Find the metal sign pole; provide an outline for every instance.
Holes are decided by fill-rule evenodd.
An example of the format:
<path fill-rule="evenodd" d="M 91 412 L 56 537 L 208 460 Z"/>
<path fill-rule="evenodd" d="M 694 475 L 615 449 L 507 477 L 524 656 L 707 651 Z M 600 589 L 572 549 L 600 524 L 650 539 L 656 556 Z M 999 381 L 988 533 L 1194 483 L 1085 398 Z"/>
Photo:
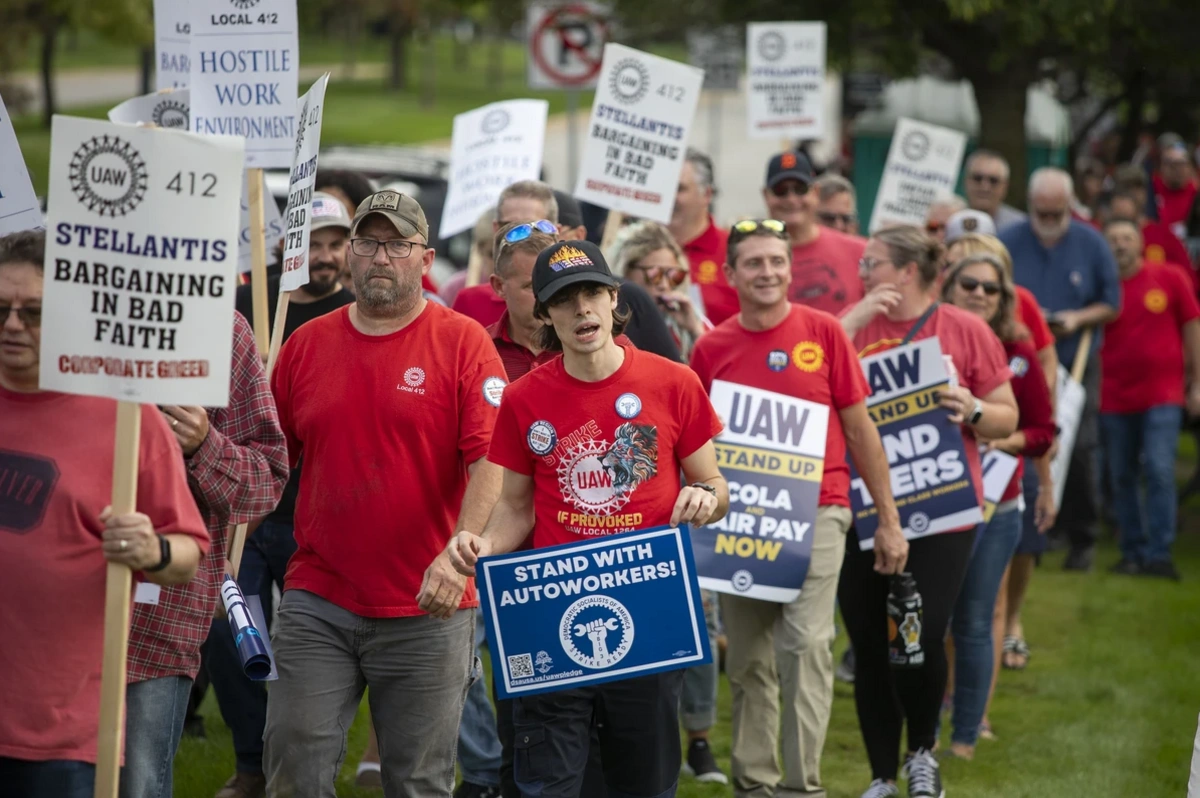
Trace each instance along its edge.
<path fill-rule="evenodd" d="M 578 91 L 574 89 L 566 89 L 566 125 L 567 147 L 567 159 L 569 182 L 568 191 L 574 191 L 578 175 L 578 143 L 576 135 L 576 116 L 578 104 Z"/>

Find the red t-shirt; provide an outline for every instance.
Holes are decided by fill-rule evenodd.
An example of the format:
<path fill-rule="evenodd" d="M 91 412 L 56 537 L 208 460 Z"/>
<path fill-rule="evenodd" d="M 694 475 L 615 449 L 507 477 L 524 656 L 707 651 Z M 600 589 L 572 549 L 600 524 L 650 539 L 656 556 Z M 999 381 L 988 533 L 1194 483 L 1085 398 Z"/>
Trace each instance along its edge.
<path fill-rule="evenodd" d="M 681 487 L 681 462 L 719 434 L 722 426 L 697 376 L 687 367 L 629 346 L 623 346 L 625 360 L 614 374 L 598 382 L 585 382 L 568 375 L 561 357 L 539 367 L 512 384 L 505 393 L 488 457 L 492 462 L 534 479 L 534 549 L 668 523 Z"/>
<path fill-rule="evenodd" d="M 501 361 L 486 331 L 475 323 L 433 302 L 406 328 L 386 336 L 367 336 L 353 327 L 347 306 L 304 324 L 284 343 L 271 381 L 293 468 L 304 455 L 294 519 L 297 548 L 288 565 L 284 588 L 308 590 L 353 613 L 367 617 L 401 617 L 422 614 L 415 601 L 427 567 L 446 546 L 454 531 L 467 482 L 467 466 L 486 456 L 501 392 L 507 382 Z M 461 607 L 478 606 L 473 583 L 469 582 Z"/>
<path fill-rule="evenodd" d="M 951 305 L 941 304 L 913 338 L 914 342 L 937 336 L 943 353 L 951 356 L 958 375 L 959 384 L 980 399 L 1012 378 L 1004 348 L 990 327 L 974 314 Z M 853 337 L 860 358 L 888 350 L 899 345 L 916 320 L 893 322 L 880 313 Z M 967 461 L 981 507 L 983 503 L 981 462 L 973 429 L 965 423 L 962 427 Z"/>
<path fill-rule="evenodd" d="M 711 217 L 708 228 L 698 237 L 681 246 L 689 261 L 691 281 L 698 286 L 704 306 L 705 315 L 713 325 L 717 325 L 739 312 L 740 302 L 736 289 L 728 284 L 723 268 L 727 253 L 728 231 L 717 227 Z"/>
<path fill-rule="evenodd" d="M 1053 442 L 1056 429 L 1055 418 L 1051 407 L 1049 389 L 1038 361 L 1037 354 L 1031 341 L 1022 340 L 1003 343 L 1012 376 L 1012 385 L 1019 413 L 1018 429 L 1025 433 L 1027 447 L 1020 453 L 1025 457 L 1039 457 L 1048 451 Z M 1000 501 L 1015 499 L 1020 495 L 1024 465 L 1023 457 L 1018 459 L 1018 466 Z"/>
<path fill-rule="evenodd" d="M 1200 280 L 1192 266 L 1187 250 L 1180 239 L 1165 224 L 1147 221 L 1141 229 L 1144 244 L 1143 257 L 1148 262 L 1160 264 L 1165 263 L 1180 267 L 1191 285 L 1193 292 L 1200 290 Z"/>
<path fill-rule="evenodd" d="M 807 244 L 793 247 L 792 282 L 788 292 L 791 302 L 805 305 L 837 315 L 846 307 L 856 304 L 865 296 L 859 272 L 859 265 L 867 239 L 842 233 L 830 228 L 820 227 L 818 237 Z"/>
<path fill-rule="evenodd" d="M 17 394 L 0 388 L 0 636 L 0 684 L 4 694 L 0 716 L 0 757 L 37 761 L 60 760 L 96 762 L 106 574 L 106 562 L 101 551 L 101 510 L 111 504 L 116 404 L 115 400 L 48 392 Z M 207 554 L 210 539 L 188 486 L 182 453 L 163 416 L 153 405 L 142 405 L 136 510 L 148 516 L 159 534 L 189 534 Z"/>
<path fill-rule="evenodd" d="M 503 315 L 507 308 L 505 301 L 492 288 L 489 281 L 478 285 L 464 288 L 457 295 L 452 306 L 453 310 L 475 320 L 485 327 L 491 326 Z"/>
<path fill-rule="evenodd" d="M 1197 185 L 1195 181 L 1190 181 L 1180 189 L 1174 189 L 1167 187 L 1160 174 L 1156 173 L 1152 179 L 1155 200 L 1158 210 L 1159 221 L 1174 232 L 1177 224 L 1181 224 L 1186 222 L 1197 193 Z"/>
<path fill-rule="evenodd" d="M 1144 263 L 1138 273 L 1122 282 L 1122 300 L 1119 317 L 1107 325 L 1101 350 L 1101 382 L 1100 411 L 1106 413 L 1139 413 L 1156 406 L 1184 404 L 1184 360 L 1182 327 L 1200 316 L 1200 306 L 1183 274 L 1171 265 Z"/>
<path fill-rule="evenodd" d="M 1022 286 L 1016 285 L 1015 290 L 1017 300 L 1016 315 L 1017 320 L 1029 330 L 1031 335 L 1031 344 L 1036 352 L 1040 352 L 1047 347 L 1054 345 L 1055 339 L 1037 301 L 1032 292 Z"/>
<path fill-rule="evenodd" d="M 849 468 L 846 458 L 846 447 L 839 411 L 863 401 L 869 393 L 864 374 L 849 340 L 837 319 L 828 314 L 793 304 L 790 313 L 780 325 L 765 331 L 746 330 L 735 317 L 699 339 L 692 353 L 691 364 L 707 391 L 716 379 L 771 391 L 827 406 L 830 412 L 819 504 L 849 506 Z"/>

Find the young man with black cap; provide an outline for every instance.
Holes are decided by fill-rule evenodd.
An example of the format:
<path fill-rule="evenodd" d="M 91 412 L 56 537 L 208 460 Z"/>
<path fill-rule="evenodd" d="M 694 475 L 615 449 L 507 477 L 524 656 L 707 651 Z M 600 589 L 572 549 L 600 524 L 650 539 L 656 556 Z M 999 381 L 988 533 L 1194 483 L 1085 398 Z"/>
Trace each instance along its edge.
<path fill-rule="evenodd" d="M 348 257 L 356 288 L 356 303 L 303 325 L 283 347 L 271 382 L 293 465 L 305 457 L 294 521 L 297 550 L 289 564 L 274 639 L 279 676 L 268 703 L 264 756 L 269 794 L 299 797 L 332 795 L 348 727 L 367 686 L 379 744 L 384 782 L 396 795 L 451 796 L 460 716 L 473 665 L 475 587 L 456 572 L 445 550 L 456 529 L 480 529 L 496 500 L 501 470 L 485 458 L 505 381 L 503 367 L 487 334 L 477 324 L 423 298 L 420 280 L 434 260 L 425 213 L 414 199 L 387 189 L 363 200 L 352 223 Z"/>
<path fill-rule="evenodd" d="M 774 156 L 768 164 L 763 195 L 769 217 L 784 222 L 792 248 L 792 282 L 788 293 L 791 302 L 805 305 L 837 315 L 846 307 L 857 303 L 864 295 L 858 264 L 866 244 L 865 239 L 819 225 L 816 214 L 819 198 L 816 191 L 809 191 L 815 180 L 812 167 L 806 155 L 798 151 L 787 151 Z"/>
<path fill-rule="evenodd" d="M 686 523 L 701 525 L 723 518 L 728 506 L 728 488 L 718 469 L 713 440 L 722 427 L 696 375 L 683 366 L 614 341 L 626 319 L 617 309 L 617 284 L 597 246 L 585 241 L 558 243 L 538 254 L 532 275 L 543 348 L 561 350 L 564 356 L 534 370 L 506 390 L 488 459 L 504 468 L 501 497 L 480 535 L 464 529 L 447 551 L 459 572 L 472 575 L 479 557 L 515 550 L 531 533 L 534 549 L 591 539 L 599 528 L 615 534 L 637 528 Z M 579 795 L 594 717 L 603 715 L 599 738 L 609 794 L 652 797 L 673 795 L 681 762 L 677 713 L 683 672 L 670 672 L 515 700 L 514 719 L 518 741 L 531 741 L 516 759 L 516 780 L 523 793 L 555 798 Z M 623 486 L 578 491 L 570 487 L 607 472 L 633 475 Z M 598 479 L 597 484 L 612 485 L 616 480 Z M 603 463 L 594 452 L 607 451 Z"/>

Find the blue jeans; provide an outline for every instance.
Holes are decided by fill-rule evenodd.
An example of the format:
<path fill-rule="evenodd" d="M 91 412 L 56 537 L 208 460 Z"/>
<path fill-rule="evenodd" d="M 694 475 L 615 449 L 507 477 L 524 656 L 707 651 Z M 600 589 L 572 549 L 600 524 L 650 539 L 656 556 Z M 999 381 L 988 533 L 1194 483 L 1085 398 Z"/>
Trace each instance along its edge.
<path fill-rule="evenodd" d="M 994 669 L 993 617 L 996 599 L 1004 572 L 1016 549 L 1021 536 L 1021 512 L 1015 507 L 995 513 L 978 538 L 963 585 L 954 608 L 951 626 L 955 649 L 955 681 L 953 701 L 953 742 L 969 745 L 975 745 L 986 706 Z"/>
<path fill-rule="evenodd" d="M 30 761 L 0 757 L 0 798 L 93 798 L 95 766 L 88 762 L 66 760 Z"/>
<path fill-rule="evenodd" d="M 252 681 L 244 675 L 227 619 L 214 619 L 206 645 L 206 660 L 209 674 L 222 716 L 231 733 L 239 772 L 262 773 L 263 743 L 267 709 L 267 692 L 264 683 Z M 268 623 L 272 615 L 272 583 L 282 590 L 288 560 L 296 549 L 292 522 L 266 520 L 247 538 L 239 571 L 238 582 L 245 596 L 259 595 Z"/>
<path fill-rule="evenodd" d="M 458 741 L 458 758 L 464 782 L 482 786 L 499 787 L 502 750 L 497 731 L 497 723 L 489 697 L 480 659 L 481 648 L 486 639 L 484 622 L 481 611 L 476 610 L 475 642 L 475 679 L 468 691 L 463 709 Z"/>
<path fill-rule="evenodd" d="M 706 590 L 701 592 L 712 657 L 712 662 L 686 669 L 683 674 L 683 681 L 680 710 L 683 728 L 690 732 L 708 731 L 716 722 L 716 712 L 720 659 L 717 641 L 717 613 L 718 601 L 715 593 Z"/>
<path fill-rule="evenodd" d="M 1151 408 L 1142 413 L 1100 415 L 1105 438 L 1105 455 L 1113 492 L 1113 507 L 1120 530 L 1120 547 L 1123 558 L 1142 564 L 1172 559 L 1170 549 L 1175 537 L 1177 493 L 1174 469 L 1183 413 L 1179 406 L 1166 405 Z M 1145 496 L 1143 501 L 1141 481 L 1145 478 Z"/>
<path fill-rule="evenodd" d="M 171 798 L 173 791 L 173 761 L 180 741 L 192 683 L 190 677 L 172 676 L 131 684 L 127 686 L 126 717 L 125 765 L 121 768 L 119 798 Z"/>

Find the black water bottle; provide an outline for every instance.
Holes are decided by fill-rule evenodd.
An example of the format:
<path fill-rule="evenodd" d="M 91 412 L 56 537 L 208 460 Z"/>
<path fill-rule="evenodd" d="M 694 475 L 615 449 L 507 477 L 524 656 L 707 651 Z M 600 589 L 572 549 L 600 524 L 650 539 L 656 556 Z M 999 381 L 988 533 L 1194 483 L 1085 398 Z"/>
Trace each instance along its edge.
<path fill-rule="evenodd" d="M 907 572 L 890 576 L 890 586 L 887 603 L 889 638 L 889 661 L 893 668 L 916 668 L 924 665 L 925 656 L 921 643 L 923 616 L 922 599 L 912 575 Z"/>

